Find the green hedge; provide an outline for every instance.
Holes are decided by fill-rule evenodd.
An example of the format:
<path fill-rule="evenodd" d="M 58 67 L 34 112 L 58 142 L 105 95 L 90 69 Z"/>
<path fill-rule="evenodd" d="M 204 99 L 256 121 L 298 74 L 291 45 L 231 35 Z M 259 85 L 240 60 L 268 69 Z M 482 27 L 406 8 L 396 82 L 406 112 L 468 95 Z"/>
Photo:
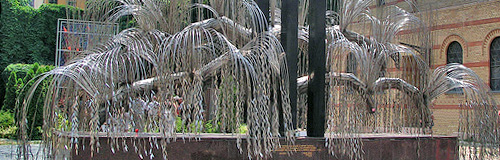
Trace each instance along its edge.
<path fill-rule="evenodd" d="M 38 75 L 51 70 L 54 69 L 54 66 L 50 66 L 40 65 L 37 63 L 33 64 L 11 64 L 3 71 L 3 75 L 7 73 L 10 75 L 8 81 L 6 85 L 4 105 L 2 107 L 1 111 L 6 112 L 12 113 L 16 112 L 16 108 L 15 108 L 17 100 L 23 101 L 22 100 L 26 94 L 26 90 L 30 88 L 33 85 L 34 81 L 29 81 Z M 40 133 L 39 129 L 43 123 L 43 104 L 47 90 L 49 86 L 49 79 L 42 81 L 42 83 L 35 92 L 34 97 L 32 101 L 28 107 L 28 126 L 29 124 L 28 130 L 35 139 L 40 138 Z M 2 124 L 0 128 L 9 124 Z M 5 122 L 0 121 L 0 124 Z M 23 88 L 25 90 L 23 93 Z M 5 121 L 7 123 L 10 121 Z"/>
<path fill-rule="evenodd" d="M 46 4 L 42 5 L 39 9 L 35 9 L 27 5 L 30 0 L 0 0 L 1 5 L 0 9 L 0 71 L 3 71 L 7 65 L 14 63 L 37 63 L 49 65 L 54 64 L 56 43 L 57 23 L 57 19 L 67 17 L 67 12 L 75 13 L 82 10 L 73 7 L 64 5 Z M 0 80 L 0 90 L 5 90 L 5 84 L 9 75 L 2 74 Z M 4 101 L 3 97 L 5 96 L 3 92 L 0 92 L 0 107 Z"/>
<path fill-rule="evenodd" d="M 4 67 L 12 63 L 32 63 L 53 64 L 56 45 L 57 19 L 61 18 L 66 18 L 67 11 L 72 12 L 79 9 L 73 7 L 62 5 L 46 4 L 42 5 L 38 10 L 28 6 L 19 5 L 12 2 L 4 2 L 9 0 L 3 0 L 1 16 L 0 16 L 2 25 L 0 29 L 2 38 L 0 44 L 1 46 L 0 51 L 3 56 L 0 60 L 0 64 Z"/>

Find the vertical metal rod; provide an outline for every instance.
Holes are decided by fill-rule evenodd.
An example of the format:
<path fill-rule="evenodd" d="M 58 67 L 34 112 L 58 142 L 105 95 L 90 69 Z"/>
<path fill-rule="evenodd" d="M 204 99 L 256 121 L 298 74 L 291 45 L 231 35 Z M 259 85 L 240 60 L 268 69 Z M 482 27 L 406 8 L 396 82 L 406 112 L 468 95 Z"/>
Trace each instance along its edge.
<path fill-rule="evenodd" d="M 60 45 L 60 33 L 61 35 L 60 31 L 61 19 L 58 19 L 57 22 L 57 28 L 56 33 L 57 31 L 56 35 L 57 33 L 56 40 L 56 45 L 55 62 L 55 66 L 57 67 L 61 66 L 60 62 L 60 58 L 61 54 L 59 49 Z"/>
<path fill-rule="evenodd" d="M 309 84 L 307 93 L 308 95 L 307 126 L 307 135 L 310 137 L 324 137 L 325 129 L 325 80 L 326 66 L 325 45 L 326 9 L 326 0 L 309 0 L 309 12 L 308 16 L 309 30 L 309 48 L 308 46 L 309 54 L 309 75 L 311 79 Z"/>
<path fill-rule="evenodd" d="M 288 68 L 289 80 L 289 94 L 292 116 L 292 122 L 293 128 L 297 128 L 297 73 L 298 65 L 297 67 L 298 59 L 298 0 L 283 0 L 282 3 L 281 18 L 282 22 L 281 35 L 281 42 L 286 54 Z"/>

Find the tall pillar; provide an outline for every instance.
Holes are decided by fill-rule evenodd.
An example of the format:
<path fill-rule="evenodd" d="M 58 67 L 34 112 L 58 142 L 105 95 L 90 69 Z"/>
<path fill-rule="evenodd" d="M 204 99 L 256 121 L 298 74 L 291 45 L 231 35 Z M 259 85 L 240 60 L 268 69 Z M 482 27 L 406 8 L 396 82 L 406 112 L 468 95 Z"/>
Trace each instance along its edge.
<path fill-rule="evenodd" d="M 289 94 L 292 116 L 292 120 L 293 128 L 296 128 L 297 124 L 297 88 L 298 50 L 298 0 L 282 0 L 281 19 L 282 23 L 281 34 L 281 42 L 286 54 L 288 68 L 289 80 Z"/>
<path fill-rule="evenodd" d="M 308 22 L 309 24 L 309 45 L 308 49 L 309 53 L 309 75 L 311 79 L 309 83 L 307 92 L 308 96 L 307 125 L 307 135 L 310 137 L 324 137 L 325 129 L 325 80 L 326 66 L 325 45 L 326 29 L 325 31 L 326 23 L 326 0 L 309 0 Z"/>

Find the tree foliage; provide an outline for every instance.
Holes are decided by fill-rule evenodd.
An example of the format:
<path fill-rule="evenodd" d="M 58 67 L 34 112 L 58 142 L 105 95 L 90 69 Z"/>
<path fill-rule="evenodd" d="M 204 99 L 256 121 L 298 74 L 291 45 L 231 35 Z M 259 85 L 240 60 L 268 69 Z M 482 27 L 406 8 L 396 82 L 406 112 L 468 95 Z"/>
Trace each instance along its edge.
<path fill-rule="evenodd" d="M 0 0 L 1 5 L 0 20 L 0 70 L 4 70 L 7 65 L 15 63 L 37 63 L 49 65 L 54 64 L 56 44 L 57 22 L 58 18 L 66 18 L 68 12 L 76 12 L 81 10 L 70 6 L 50 4 L 44 4 L 38 10 L 28 6 L 29 2 L 28 0 Z M 10 73 L 2 74 L 0 80 L 0 90 L 5 90 L 5 84 Z M 3 92 L 0 92 L 0 106 L 4 101 L 3 97 L 5 96 Z"/>
<path fill-rule="evenodd" d="M 7 64 L 14 63 L 32 63 L 37 62 L 45 64 L 53 64 L 54 60 L 55 47 L 56 43 L 57 19 L 62 18 L 66 18 L 66 13 L 77 9 L 73 7 L 69 7 L 64 5 L 44 4 L 39 9 L 35 9 L 29 6 L 21 5 L 19 3 L 5 2 L 7 0 L 3 0 L 2 10 L 1 31 L 2 40 L 0 44 L 2 46 L 1 51 L 3 55 L 0 63 L 4 68 Z"/>
<path fill-rule="evenodd" d="M 52 70 L 55 66 L 50 66 L 40 65 L 37 63 L 33 64 L 11 64 L 4 70 L 4 74 L 9 73 L 8 81 L 6 85 L 4 105 L 2 107 L 2 111 L 13 113 L 15 112 L 15 106 L 18 99 L 24 97 L 26 92 L 22 89 L 28 89 L 33 85 L 33 81 L 30 81 L 32 78 L 45 72 Z M 33 129 L 34 136 L 40 135 L 38 132 L 37 128 L 42 126 L 43 118 L 43 105 L 45 97 L 45 94 L 48 88 L 48 83 L 49 79 L 46 79 L 41 85 L 35 92 L 34 97 L 36 98 L 31 103 L 28 108 L 28 123 L 34 124 L 32 128 Z"/>

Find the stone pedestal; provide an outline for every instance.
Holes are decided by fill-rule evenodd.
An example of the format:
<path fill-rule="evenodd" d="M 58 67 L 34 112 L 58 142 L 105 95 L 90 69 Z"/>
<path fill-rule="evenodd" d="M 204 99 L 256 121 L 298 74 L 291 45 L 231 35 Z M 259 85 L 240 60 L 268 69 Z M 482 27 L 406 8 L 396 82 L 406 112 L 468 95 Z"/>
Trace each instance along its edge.
<path fill-rule="evenodd" d="M 408 135 L 382 134 L 368 134 L 362 136 L 363 144 L 364 156 L 365 159 L 382 159 L 386 160 L 395 159 L 401 160 L 406 159 L 410 160 L 423 159 L 448 160 L 458 159 L 458 142 L 457 137 L 421 135 L 420 136 Z M 222 159 L 226 160 L 233 159 L 248 159 L 246 152 L 246 140 L 242 140 L 243 153 L 240 153 L 236 145 L 236 136 L 217 134 L 201 134 L 199 140 L 178 137 L 176 142 L 169 143 L 167 147 L 168 155 L 168 159 L 176 160 L 181 159 L 185 160 L 190 159 L 196 160 L 211 159 Z M 293 145 L 285 142 L 283 138 L 281 141 L 281 148 L 275 150 L 269 159 L 295 159 L 299 160 L 306 159 L 350 159 L 349 157 L 333 156 L 330 154 L 325 146 L 325 138 L 320 138 L 298 137 Z M 84 150 L 80 147 L 77 155 L 75 150 L 71 151 L 72 159 L 140 159 L 140 156 L 134 151 L 133 142 L 138 143 L 143 143 L 146 147 L 142 147 L 141 153 L 144 153 L 144 148 L 149 152 L 149 144 L 148 140 L 151 135 L 134 135 L 132 136 L 124 136 L 125 143 L 128 143 L 129 148 L 128 152 L 121 150 L 112 153 L 108 143 L 110 138 L 104 137 L 100 137 L 101 148 L 99 149 L 99 153 L 94 153 L 92 158 L 89 149 Z M 151 149 L 155 156 L 153 159 L 163 159 L 160 149 Z M 89 138 L 84 136 L 80 141 L 88 144 Z M 145 160 L 150 158 L 143 154 Z M 288 152 L 294 150 L 296 152 Z"/>

